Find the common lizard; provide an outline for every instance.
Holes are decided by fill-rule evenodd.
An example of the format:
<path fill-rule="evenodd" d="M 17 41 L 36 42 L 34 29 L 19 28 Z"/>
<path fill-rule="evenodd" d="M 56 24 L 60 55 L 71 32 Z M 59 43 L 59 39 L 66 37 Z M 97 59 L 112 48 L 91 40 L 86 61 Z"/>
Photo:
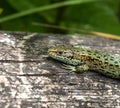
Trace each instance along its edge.
<path fill-rule="evenodd" d="M 64 63 L 63 68 L 67 69 L 74 72 L 74 71 L 76 72 L 80 72 L 80 73 L 84 72 L 88 70 L 92 70 L 100 73 L 112 78 L 115 78 L 120 79 L 120 56 L 113 55 L 109 53 L 99 50 L 95 50 L 81 47 L 77 48 L 72 46 L 58 45 L 59 46 L 54 46 L 48 49 L 48 53 L 49 57 L 50 57 L 56 60 L 60 61 Z"/>

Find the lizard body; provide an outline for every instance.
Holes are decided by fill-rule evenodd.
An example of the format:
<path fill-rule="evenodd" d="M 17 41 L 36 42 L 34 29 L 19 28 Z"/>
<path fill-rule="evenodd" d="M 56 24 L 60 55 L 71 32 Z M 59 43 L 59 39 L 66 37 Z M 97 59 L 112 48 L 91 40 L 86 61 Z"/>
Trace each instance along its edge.
<path fill-rule="evenodd" d="M 55 46 L 48 49 L 48 51 L 49 57 L 50 57 L 57 60 L 62 62 L 66 64 L 65 66 L 64 64 L 64 68 L 67 69 L 71 70 L 69 71 L 83 72 L 88 70 L 92 70 L 100 73 L 110 77 L 112 78 L 116 78 L 120 79 L 120 56 L 113 55 L 106 52 L 105 52 L 98 50 L 94 50 L 86 48 L 81 48 L 83 47 L 77 48 L 71 46 L 57 45 L 59 46 Z"/>

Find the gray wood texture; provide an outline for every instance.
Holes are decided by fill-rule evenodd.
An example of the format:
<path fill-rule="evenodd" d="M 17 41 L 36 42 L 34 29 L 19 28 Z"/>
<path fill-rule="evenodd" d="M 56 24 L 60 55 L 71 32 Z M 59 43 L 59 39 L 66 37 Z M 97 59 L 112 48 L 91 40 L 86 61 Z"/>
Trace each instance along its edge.
<path fill-rule="evenodd" d="M 3 32 L 1 30 L 0 35 L 0 108 L 120 108 L 120 80 L 112 79 L 95 72 L 90 71 L 82 74 L 75 73 L 71 73 L 67 70 L 61 68 L 62 64 L 58 62 L 47 57 L 47 52 L 48 48 L 54 45 L 59 44 L 66 44 L 64 45 L 73 44 L 71 45 L 77 44 L 81 44 L 88 47 L 105 51 L 111 53 L 120 55 L 120 42 L 113 40 L 99 37 L 95 36 L 91 36 L 77 35 L 78 34 L 73 35 L 69 35 L 47 34 L 27 33 Z M 25 36 L 31 37 L 30 39 Z"/>

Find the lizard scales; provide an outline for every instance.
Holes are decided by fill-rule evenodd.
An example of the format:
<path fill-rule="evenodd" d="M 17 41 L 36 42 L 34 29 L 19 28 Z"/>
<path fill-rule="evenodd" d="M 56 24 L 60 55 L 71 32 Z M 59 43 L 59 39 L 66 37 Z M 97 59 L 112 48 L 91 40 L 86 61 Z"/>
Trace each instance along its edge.
<path fill-rule="evenodd" d="M 83 72 L 88 70 L 92 70 L 100 73 L 112 78 L 116 78 L 120 79 L 120 56 L 113 55 L 106 52 L 105 52 L 98 50 L 94 50 L 86 48 L 81 48 L 83 47 L 77 48 L 71 46 L 57 45 L 59 46 L 55 46 L 48 49 L 48 51 L 49 57 L 50 57 L 57 60 L 62 62 L 66 64 L 64 68 L 67 69 L 68 69 L 72 71 Z"/>

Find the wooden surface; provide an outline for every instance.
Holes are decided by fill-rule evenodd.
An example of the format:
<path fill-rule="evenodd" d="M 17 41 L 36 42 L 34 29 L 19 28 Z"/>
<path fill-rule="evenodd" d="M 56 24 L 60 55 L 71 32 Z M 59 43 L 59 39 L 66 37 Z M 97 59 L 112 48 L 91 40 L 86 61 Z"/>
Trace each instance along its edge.
<path fill-rule="evenodd" d="M 0 108 L 120 108 L 120 80 L 113 79 L 109 78 L 97 73 L 93 72 L 87 72 L 82 74 L 72 73 L 68 73 L 70 72 L 61 68 L 61 63 L 60 63 L 49 58 L 47 58 L 47 49 L 51 46 L 58 44 L 81 44 L 88 47 L 95 49 L 99 49 L 107 52 L 120 55 L 120 41 L 117 41 L 98 37 L 92 36 L 83 37 L 82 35 L 66 35 L 44 34 L 40 34 L 20 33 L 0 32 Z M 28 35 L 32 37 L 29 39 L 23 37 Z M 22 45 L 21 43 L 22 40 Z"/>

